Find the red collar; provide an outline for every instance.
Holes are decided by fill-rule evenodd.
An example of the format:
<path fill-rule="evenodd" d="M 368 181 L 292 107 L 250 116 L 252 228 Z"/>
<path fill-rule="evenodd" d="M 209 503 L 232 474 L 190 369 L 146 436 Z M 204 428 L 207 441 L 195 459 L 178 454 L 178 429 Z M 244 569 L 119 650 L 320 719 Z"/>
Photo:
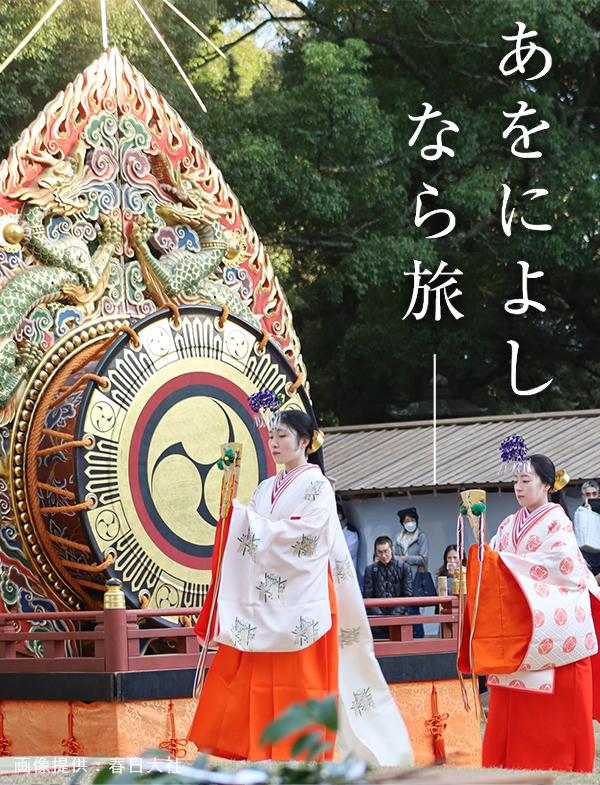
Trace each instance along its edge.
<path fill-rule="evenodd" d="M 515 516 L 512 534 L 513 542 L 515 549 L 519 542 L 528 531 L 534 526 L 548 513 L 554 509 L 559 509 L 563 513 L 563 508 L 559 505 L 552 503 L 548 503 L 529 513 L 525 507 L 521 507 Z"/>
<path fill-rule="evenodd" d="M 280 471 L 276 477 L 273 485 L 271 495 L 272 509 L 285 491 L 299 475 L 310 469 L 319 468 L 314 464 L 303 464 L 287 472 L 284 470 Z"/>

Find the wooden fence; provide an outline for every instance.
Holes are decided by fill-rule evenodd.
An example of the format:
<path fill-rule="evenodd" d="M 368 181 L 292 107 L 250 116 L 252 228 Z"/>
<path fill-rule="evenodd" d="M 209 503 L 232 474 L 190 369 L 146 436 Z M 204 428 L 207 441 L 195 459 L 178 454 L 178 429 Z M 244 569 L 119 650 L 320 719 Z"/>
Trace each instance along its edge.
<path fill-rule="evenodd" d="M 172 618 L 177 621 L 183 616 L 192 617 L 200 613 L 200 608 L 130 610 L 117 608 L 109 608 L 97 611 L 0 614 L 0 672 L 116 672 L 195 668 L 198 662 L 199 644 L 191 626 L 165 626 L 159 620 Z M 366 608 L 377 606 L 440 606 L 441 613 L 434 612 L 417 616 L 369 616 L 370 626 L 389 627 L 389 640 L 375 640 L 375 653 L 380 656 L 456 651 L 458 634 L 458 597 L 448 597 L 365 599 Z M 36 623 L 68 620 L 78 629 L 74 631 L 20 631 L 20 622 L 27 621 Z M 440 623 L 444 637 L 413 639 L 413 624 Z M 26 656 L 16 648 L 21 641 L 42 642 L 43 657 Z M 80 652 L 79 656 L 66 656 L 67 641 L 75 644 L 71 647 Z M 141 654 L 146 648 L 143 644 L 151 641 L 156 644 L 152 653 Z M 140 626 L 140 620 L 151 619 L 156 626 Z"/>

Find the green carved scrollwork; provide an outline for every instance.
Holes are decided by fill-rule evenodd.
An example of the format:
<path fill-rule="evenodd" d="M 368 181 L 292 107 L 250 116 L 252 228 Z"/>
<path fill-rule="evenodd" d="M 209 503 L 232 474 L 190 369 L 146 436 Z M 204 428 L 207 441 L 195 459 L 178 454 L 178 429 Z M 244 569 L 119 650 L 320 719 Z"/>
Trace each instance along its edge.
<path fill-rule="evenodd" d="M 91 118 L 85 129 L 85 139 L 93 149 L 102 147 L 109 150 L 116 158 L 118 154 L 118 124 L 115 114 L 104 111 Z"/>
<path fill-rule="evenodd" d="M 146 125 L 135 117 L 123 115 L 120 119 L 119 124 L 120 137 L 119 144 L 120 152 L 123 153 L 129 149 L 147 150 L 151 139 L 150 133 Z"/>
<path fill-rule="evenodd" d="M 146 289 L 146 284 L 144 280 L 140 263 L 137 261 L 131 261 L 126 266 L 126 283 L 127 301 L 135 305 L 140 305 L 144 302 Z"/>
<path fill-rule="evenodd" d="M 0 596 L 3 606 L 7 607 L 16 603 L 18 598 L 18 588 L 14 582 L 10 578 L 7 570 L 0 570 Z"/>
<path fill-rule="evenodd" d="M 124 291 L 123 270 L 121 265 L 114 258 L 110 263 L 110 270 L 107 288 L 107 294 L 111 301 L 115 305 L 120 305 L 124 300 Z"/>

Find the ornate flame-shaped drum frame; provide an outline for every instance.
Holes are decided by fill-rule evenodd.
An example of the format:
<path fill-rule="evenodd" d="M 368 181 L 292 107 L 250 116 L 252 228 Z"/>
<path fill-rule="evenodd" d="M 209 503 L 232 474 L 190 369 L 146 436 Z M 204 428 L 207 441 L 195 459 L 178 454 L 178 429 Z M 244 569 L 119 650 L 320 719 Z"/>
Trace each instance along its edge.
<path fill-rule="evenodd" d="M 245 442 L 240 499 L 247 500 L 249 489 L 271 469 L 263 438 L 254 433 L 249 409 L 242 414 L 242 397 L 265 387 L 285 394 L 286 404 L 311 410 L 306 389 L 298 385 L 307 378 L 289 306 L 258 236 L 216 165 L 176 112 L 116 49 L 109 50 L 45 107 L 0 165 L 0 352 L 0 546 L 4 569 L 0 574 L 0 608 L 21 611 L 100 606 L 107 576 L 122 576 L 131 604 L 138 605 L 146 597 L 155 605 L 199 604 L 205 584 L 215 513 L 216 468 L 206 452 L 223 434 Z M 116 420 L 120 438 L 102 431 L 117 394 L 136 367 L 140 371 L 129 389 L 132 399 Z M 131 411 L 144 417 L 155 403 L 149 432 L 140 436 Z M 110 387 L 104 392 L 96 381 L 83 393 L 86 374 L 106 375 Z M 114 539 L 108 518 L 128 493 Z M 142 546 L 144 510 L 155 540 Z M 125 328 L 140 329 L 140 350 L 120 330 Z M 178 306 L 183 310 L 179 333 L 169 318 Z M 139 451 L 135 464 L 122 445 L 129 440 Z M 183 431 L 178 441 L 169 442 L 169 423 Z M 103 486 L 110 479 L 116 481 L 117 497 Z M 175 505 L 183 490 L 188 495 L 179 513 Z M 236 352 L 247 352 L 245 363 L 235 365 Z M 167 358 L 183 352 L 169 372 Z M 138 545 L 126 540 L 137 525 Z M 163 338 L 172 349 L 161 357 Z M 136 474 L 132 465 L 152 467 Z M 190 392 L 180 381 L 190 375 Z M 115 454 L 109 448 L 112 440 L 120 445 Z M 166 399 L 153 398 L 169 388 Z M 202 345 L 209 354 L 193 354 Z"/>

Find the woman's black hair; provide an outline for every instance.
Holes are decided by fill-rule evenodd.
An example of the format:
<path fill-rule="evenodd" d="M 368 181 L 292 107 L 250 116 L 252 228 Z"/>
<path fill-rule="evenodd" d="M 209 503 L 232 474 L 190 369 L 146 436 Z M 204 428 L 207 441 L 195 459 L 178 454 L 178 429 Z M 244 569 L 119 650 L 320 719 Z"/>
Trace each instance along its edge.
<path fill-rule="evenodd" d="M 418 527 L 419 523 L 419 516 L 417 511 L 415 507 L 411 507 L 409 508 L 405 508 L 397 512 L 401 524 L 404 525 L 404 519 L 408 516 L 414 518 Z"/>
<path fill-rule="evenodd" d="M 540 454 L 535 454 L 527 457 L 527 459 L 531 464 L 543 483 L 549 484 L 552 490 L 556 479 L 556 473 L 555 466 L 551 459 L 544 455 Z M 565 496 L 562 489 L 557 492 L 549 492 L 550 499 L 553 503 L 558 504 L 563 507 L 566 515 L 570 518 L 569 512 L 565 500 Z"/>
<path fill-rule="evenodd" d="M 299 409 L 289 409 L 279 412 L 278 421 L 292 429 L 300 439 L 307 438 L 308 442 L 305 452 L 307 455 L 314 433 L 314 426 L 312 418 L 305 412 Z"/>
<path fill-rule="evenodd" d="M 439 569 L 436 574 L 439 575 L 445 575 L 446 573 L 447 557 L 448 553 L 452 550 L 456 551 L 458 556 L 458 548 L 456 544 L 449 544 L 446 548 L 443 555 L 443 565 Z M 463 555 L 462 566 L 466 567 L 466 557 Z"/>

